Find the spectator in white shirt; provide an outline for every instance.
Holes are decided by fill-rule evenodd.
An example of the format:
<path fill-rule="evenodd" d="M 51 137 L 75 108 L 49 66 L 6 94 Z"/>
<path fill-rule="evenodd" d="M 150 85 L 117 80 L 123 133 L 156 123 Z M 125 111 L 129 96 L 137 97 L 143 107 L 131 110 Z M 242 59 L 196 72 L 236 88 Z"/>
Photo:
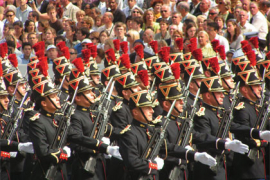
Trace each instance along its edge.
<path fill-rule="evenodd" d="M 241 41 L 245 40 L 244 39 L 243 35 L 239 32 L 241 31 L 240 28 L 236 22 L 237 21 L 232 20 L 228 20 L 226 24 L 227 24 L 227 31 L 224 36 L 226 37 L 229 43 L 230 47 L 230 49 L 232 49 L 236 50 L 240 48 L 241 48 Z"/>
<path fill-rule="evenodd" d="M 177 12 L 173 12 L 172 15 L 172 25 L 175 25 L 179 28 L 177 29 L 182 31 L 183 23 L 181 22 L 182 18 L 181 14 Z"/>
<path fill-rule="evenodd" d="M 202 0 L 199 7 L 201 12 L 196 13 L 195 16 L 204 15 L 207 17 L 208 17 L 210 6 L 211 8 L 211 4 L 210 0 Z"/>
<path fill-rule="evenodd" d="M 114 38 L 115 34 L 114 33 L 114 29 L 113 31 L 114 26 L 113 21 L 114 17 L 112 13 L 111 12 L 107 12 L 103 15 L 102 22 L 104 25 L 98 28 L 97 31 L 100 32 L 104 30 L 105 30 L 109 33 L 109 37 L 112 38 Z"/>
<path fill-rule="evenodd" d="M 79 8 L 71 3 L 70 0 L 62 0 L 60 1 L 63 6 L 63 11 L 64 9 L 63 16 L 70 18 L 71 19 L 73 19 L 71 20 L 77 22 L 76 16 L 76 12 L 80 10 Z"/>
<path fill-rule="evenodd" d="M 127 17 L 131 15 L 132 8 L 136 5 L 137 1 L 138 0 L 128 0 L 128 6 L 127 6 L 122 10 L 126 16 Z"/>
<path fill-rule="evenodd" d="M 230 50 L 228 41 L 225 37 L 218 35 L 218 32 L 219 28 L 217 23 L 215 22 L 208 22 L 207 25 L 207 32 L 209 36 L 210 42 L 215 39 L 219 40 L 221 46 L 222 44 L 225 48 L 225 52 L 229 51 Z"/>
<path fill-rule="evenodd" d="M 115 35 L 116 36 L 115 39 L 119 39 L 121 41 L 119 42 L 127 41 L 127 37 L 125 36 L 126 32 L 126 24 L 125 24 L 121 22 L 117 22 L 115 25 L 114 29 Z"/>
<path fill-rule="evenodd" d="M 19 3 L 19 7 L 17 7 L 16 12 L 16 17 L 21 21 L 23 22 L 21 23 L 25 23 L 25 22 L 28 18 L 29 13 L 32 11 L 32 8 L 27 5 L 27 0 L 20 0 Z"/>
<path fill-rule="evenodd" d="M 266 36 L 268 32 L 268 26 L 267 21 L 264 15 L 260 12 L 258 6 L 259 8 L 258 3 L 254 2 L 250 3 L 250 11 L 253 16 L 250 21 L 251 21 L 251 24 L 258 30 L 259 34 L 258 33 L 259 42 L 259 46 L 262 51 L 265 48 L 266 44 Z"/>
<path fill-rule="evenodd" d="M 245 10 L 241 10 L 239 16 L 239 23 L 238 23 L 240 27 L 242 36 L 244 33 L 251 32 L 256 32 L 258 31 L 253 25 L 248 22 L 248 15 L 246 11 Z"/>

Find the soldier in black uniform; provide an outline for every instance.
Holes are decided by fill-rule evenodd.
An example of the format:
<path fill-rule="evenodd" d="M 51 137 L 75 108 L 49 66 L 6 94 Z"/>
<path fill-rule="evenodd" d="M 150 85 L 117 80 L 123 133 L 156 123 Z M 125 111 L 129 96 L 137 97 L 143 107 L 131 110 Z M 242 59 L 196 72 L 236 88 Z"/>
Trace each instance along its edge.
<path fill-rule="evenodd" d="M 125 179 L 138 179 L 143 176 L 144 177 L 153 178 L 158 179 L 158 174 L 157 170 L 162 169 L 164 163 L 162 158 L 157 157 L 151 161 L 146 158 L 148 157 L 142 157 L 146 150 L 149 141 L 154 132 L 154 127 L 147 124 L 152 121 L 153 115 L 152 102 L 150 94 L 145 90 L 132 94 L 130 99 L 129 104 L 132 114 L 134 118 L 132 123 L 125 128 L 121 133 L 123 134 L 119 141 L 120 151 L 125 165 L 125 169 L 127 174 Z M 199 161 L 203 163 L 211 165 L 211 166 L 215 164 L 215 161 L 212 157 L 205 153 L 196 153 L 191 150 L 186 150 L 185 148 L 174 145 L 166 141 L 166 145 L 162 145 L 160 153 L 161 151 L 164 155 L 166 150 L 166 155 L 187 160 L 194 161 Z"/>
<path fill-rule="evenodd" d="M 261 82 L 258 77 L 256 69 L 245 71 L 238 73 L 237 80 L 240 81 L 240 86 L 239 90 L 243 97 L 240 102 L 235 108 L 234 115 L 234 122 L 250 127 L 252 130 L 249 137 L 245 134 L 235 133 L 235 137 L 248 145 L 250 149 L 258 150 L 257 151 L 256 157 L 254 162 L 245 155 L 237 154 L 234 155 L 233 164 L 234 175 L 234 179 L 264 179 L 265 177 L 263 157 L 264 147 L 266 144 L 266 142 L 262 140 L 270 141 L 270 131 L 268 130 L 261 131 L 254 126 L 258 117 L 258 111 L 256 105 L 256 101 L 261 98 Z"/>
<path fill-rule="evenodd" d="M 35 103 L 35 110 L 40 112 L 36 114 L 30 119 L 29 130 L 29 136 L 33 143 L 36 155 L 38 159 L 32 172 L 30 179 L 44 178 L 47 171 L 51 164 L 55 164 L 59 165 L 55 179 L 67 179 L 65 167 L 64 163 L 70 155 L 70 149 L 66 146 L 62 149 L 52 149 L 51 146 L 55 138 L 58 126 L 58 122 L 54 119 L 54 114 L 57 109 L 61 108 L 60 104 L 60 100 L 57 95 L 58 91 L 48 79 L 37 84 L 33 88 L 33 92 L 31 98 Z"/>
<path fill-rule="evenodd" d="M 72 179 L 98 179 L 100 180 L 105 179 L 106 174 L 104 174 L 105 170 L 105 166 L 103 163 L 103 153 L 111 154 L 112 151 L 118 151 L 118 146 L 109 146 L 101 141 L 94 139 L 94 137 L 90 137 L 92 131 L 95 131 L 94 126 L 95 119 L 95 115 L 90 111 L 90 107 L 95 101 L 95 96 L 91 89 L 94 88 L 90 85 L 88 80 L 84 75 L 84 70 L 80 71 L 82 69 L 76 66 L 78 68 L 72 70 L 70 77 L 69 86 L 70 97 L 76 96 L 74 101 L 77 106 L 75 111 L 71 118 L 71 124 L 70 131 L 68 137 L 68 141 L 75 145 L 75 158 L 72 167 Z M 96 159 L 96 165 L 91 173 L 89 169 L 85 169 L 85 165 L 89 158 Z M 112 133 L 112 127 L 109 123 L 105 129 L 105 135 L 109 137 Z M 83 66 L 82 61 L 79 66 Z M 76 89 L 77 89 L 77 94 L 74 94 Z"/>

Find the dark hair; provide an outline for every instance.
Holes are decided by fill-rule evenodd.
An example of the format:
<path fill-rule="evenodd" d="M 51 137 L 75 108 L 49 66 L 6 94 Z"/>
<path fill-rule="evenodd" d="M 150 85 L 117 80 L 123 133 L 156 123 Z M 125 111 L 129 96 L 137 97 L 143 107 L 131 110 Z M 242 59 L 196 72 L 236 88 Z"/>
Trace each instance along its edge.
<path fill-rule="evenodd" d="M 140 17 L 133 17 L 132 20 L 138 24 L 139 24 L 142 29 L 143 23 L 143 19 Z"/>
<path fill-rule="evenodd" d="M 214 19 L 214 23 L 216 20 L 217 19 L 221 19 L 223 22 L 224 25 L 225 21 L 225 20 L 222 15 L 217 15 Z M 222 26 L 222 28 L 223 28 L 223 27 Z"/>
<path fill-rule="evenodd" d="M 214 31 L 218 31 L 219 30 L 219 26 L 218 25 L 216 22 L 209 22 L 208 21 L 207 26 L 214 28 Z"/>
<path fill-rule="evenodd" d="M 32 16 L 37 18 L 36 19 L 38 22 L 39 20 L 39 15 L 36 11 L 32 11 L 28 13 L 32 13 Z"/>
<path fill-rule="evenodd" d="M 185 19 L 184 22 L 184 24 L 189 25 L 187 24 L 192 23 L 196 24 L 193 20 L 189 19 Z"/>
<path fill-rule="evenodd" d="M 32 45 L 28 42 L 26 42 L 22 44 L 22 48 L 23 50 L 25 46 L 30 46 L 32 50 Z"/>
<path fill-rule="evenodd" d="M 80 27 L 82 28 L 78 29 L 78 31 L 81 31 L 82 35 L 88 37 L 90 34 L 88 28 L 84 27 Z"/>
<path fill-rule="evenodd" d="M 11 40 L 7 40 L 7 42 L 6 40 L 7 46 L 11 47 L 16 48 L 16 46 L 15 42 Z"/>
<path fill-rule="evenodd" d="M 51 5 L 47 6 L 46 12 L 49 14 L 49 13 L 51 10 L 55 10 L 56 12 L 56 7 L 54 5 Z"/>
<path fill-rule="evenodd" d="M 63 36 L 59 35 L 55 37 L 54 40 L 54 44 L 56 45 L 57 40 L 60 40 L 65 41 L 65 38 Z"/>
<path fill-rule="evenodd" d="M 24 31 L 27 32 L 28 32 L 27 26 L 28 27 L 32 21 L 33 24 L 34 22 L 34 28 L 35 26 L 34 31 L 35 33 L 36 31 L 35 22 L 32 20 L 26 20 L 25 23 L 25 27 Z"/>
<path fill-rule="evenodd" d="M 21 21 L 17 21 L 13 23 L 13 26 L 17 26 L 16 25 L 22 28 L 23 27 L 23 23 Z"/>
<path fill-rule="evenodd" d="M 195 37 L 196 37 L 198 32 L 197 33 L 197 29 L 196 25 L 192 23 L 189 23 L 186 28 L 185 35 L 186 38 L 188 38 L 188 34 L 187 31 L 193 27 L 195 27 L 196 29 Z"/>
<path fill-rule="evenodd" d="M 227 35 L 227 40 L 230 42 L 232 42 L 236 40 L 241 33 L 241 29 L 240 28 L 236 22 L 235 20 L 228 20 L 226 24 L 228 24 L 230 22 L 235 26 L 236 26 L 234 30 L 234 35 L 232 38 L 231 35 L 227 30 L 228 37 Z"/>
<path fill-rule="evenodd" d="M 161 19 L 159 22 L 159 24 L 164 23 L 166 23 L 169 27 L 169 21 L 165 19 Z"/>
<path fill-rule="evenodd" d="M 103 49 L 99 48 L 97 50 L 97 55 L 102 59 L 106 58 L 105 57 L 105 54 Z"/>
<path fill-rule="evenodd" d="M 126 23 L 131 20 L 132 20 L 132 16 L 128 16 L 126 19 Z"/>

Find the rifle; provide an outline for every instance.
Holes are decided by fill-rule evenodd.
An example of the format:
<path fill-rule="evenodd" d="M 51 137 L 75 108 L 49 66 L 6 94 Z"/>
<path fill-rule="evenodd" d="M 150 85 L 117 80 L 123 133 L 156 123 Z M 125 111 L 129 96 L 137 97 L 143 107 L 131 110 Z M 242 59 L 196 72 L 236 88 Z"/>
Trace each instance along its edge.
<path fill-rule="evenodd" d="M 187 109 L 186 108 L 187 104 L 187 100 L 189 93 L 189 87 L 193 77 L 194 71 L 193 71 L 189 78 L 189 80 L 185 88 L 183 93 L 183 97 L 185 97 L 184 102 L 183 109 Z M 181 115 L 179 116 L 183 117 L 185 113 L 185 110 L 181 113 Z"/>
<path fill-rule="evenodd" d="M 193 128 L 193 119 L 197 110 L 196 106 L 200 92 L 200 89 L 199 89 L 196 94 L 196 96 L 192 106 L 192 110 L 190 116 L 189 114 L 189 118 L 187 118 L 181 126 L 181 129 L 177 139 L 177 145 L 180 146 L 185 147 L 189 143 L 191 136 L 191 135 Z M 181 170 L 181 166 L 175 166 L 171 171 L 169 175 L 169 179 L 172 180 L 176 179 L 180 174 L 181 173 L 180 168 Z"/>
<path fill-rule="evenodd" d="M 168 125 L 170 121 L 170 118 L 169 118 L 174 107 L 176 102 L 176 100 L 174 100 L 166 116 L 166 119 L 162 127 L 161 128 L 157 128 L 151 138 L 147 146 L 147 147 L 141 157 L 142 159 L 149 160 L 152 162 L 154 161 L 154 160 L 157 156 L 164 141 L 165 137 L 166 130 Z M 140 180 L 146 180 L 148 176 L 143 176 L 138 179 Z"/>
<path fill-rule="evenodd" d="M 220 122 L 219 128 L 216 135 L 217 138 L 226 139 L 226 135 L 227 136 L 230 129 L 231 124 L 233 119 L 233 111 L 236 103 L 238 99 L 238 91 L 240 84 L 240 82 L 238 82 L 235 89 L 235 93 L 232 99 L 231 105 L 229 110 L 224 110 L 223 116 Z M 211 170 L 216 173 L 218 168 L 219 163 L 222 158 L 221 155 L 219 155 L 215 157 L 216 161 L 217 161 L 217 165 L 215 166 L 210 167 Z"/>
<path fill-rule="evenodd" d="M 27 96 L 27 91 L 26 93 L 21 101 L 20 106 L 19 105 L 18 110 L 15 117 L 8 122 L 6 128 L 5 126 L 5 130 L 2 136 L 1 135 L 1 139 L 5 139 L 12 140 L 16 132 L 20 127 L 22 123 L 22 119 L 21 118 L 23 113 L 23 109 L 22 107 L 25 100 Z"/>
<path fill-rule="evenodd" d="M 111 85 L 111 87 L 108 96 L 105 96 L 107 97 L 103 99 L 98 108 L 98 112 L 97 118 L 95 121 L 92 131 L 90 135 L 91 138 L 94 138 L 98 140 L 101 140 L 104 135 L 104 133 L 107 123 L 109 119 L 108 110 L 110 106 L 111 102 L 111 100 L 110 98 L 114 87 L 115 81 L 113 81 Z M 96 157 L 92 157 L 92 155 L 86 162 L 84 166 L 84 170 L 85 170 L 91 174 L 93 174 L 95 173 L 96 161 Z M 113 79 L 112 77 L 111 80 Z M 106 90 L 108 87 L 107 85 L 107 87 Z M 106 99 L 106 103 L 105 101 Z M 97 129 L 97 133 L 96 131 Z"/>
<path fill-rule="evenodd" d="M 62 92 L 61 89 L 63 85 L 64 81 L 66 77 L 66 75 L 64 75 L 60 85 L 59 85 L 58 89 L 60 90 L 57 95 L 60 99 L 60 97 Z"/>
<path fill-rule="evenodd" d="M 254 128 L 261 130 L 264 130 L 266 127 L 266 125 L 270 115 L 270 106 L 269 99 L 267 99 L 269 100 L 264 102 L 262 108 L 261 106 L 260 112 L 255 124 Z M 254 162 L 256 158 L 257 150 L 255 149 L 250 149 L 247 156 L 248 156 L 250 160 Z"/>
<path fill-rule="evenodd" d="M 13 107 L 15 100 L 15 96 L 19 83 L 19 81 L 17 81 L 15 89 L 11 99 L 9 103 L 9 107 L 10 107 L 8 110 L 8 114 L 11 118 L 11 116 L 13 112 Z"/>
<path fill-rule="evenodd" d="M 73 114 L 75 110 L 75 106 L 73 104 L 76 94 L 77 94 L 78 86 L 77 86 L 73 95 L 72 101 L 70 102 L 68 102 L 68 109 L 64 115 L 61 119 L 57 129 L 57 131 L 52 144 L 50 145 L 50 149 L 59 149 L 63 147 L 66 141 L 67 136 L 70 124 L 71 115 Z M 45 179 L 52 180 L 54 179 L 57 171 L 57 165 L 51 164 L 45 175 Z M 59 139 L 60 136 L 60 141 Z"/>

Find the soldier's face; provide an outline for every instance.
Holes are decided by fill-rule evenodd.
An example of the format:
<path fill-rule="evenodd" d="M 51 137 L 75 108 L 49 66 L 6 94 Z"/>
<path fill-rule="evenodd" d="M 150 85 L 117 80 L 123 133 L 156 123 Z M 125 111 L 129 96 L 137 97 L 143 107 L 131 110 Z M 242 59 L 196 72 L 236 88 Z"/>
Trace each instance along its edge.
<path fill-rule="evenodd" d="M 183 106 L 184 102 L 183 104 L 183 99 L 178 99 L 180 100 L 177 100 L 175 104 L 175 108 L 173 110 L 172 114 L 176 116 L 180 115 L 179 114 L 179 112 L 183 112 Z M 175 110 L 176 107 L 177 110 Z"/>
<path fill-rule="evenodd" d="M 53 113 L 57 110 L 55 109 L 60 109 L 61 107 L 60 103 L 60 99 L 57 95 L 57 93 L 56 93 L 49 95 L 45 100 L 41 102 L 42 105 L 45 110 L 49 112 Z"/>
<path fill-rule="evenodd" d="M 235 85 L 234 81 L 232 77 L 226 77 L 222 79 L 225 79 L 223 80 L 222 81 L 222 85 L 224 89 L 228 91 L 228 90 L 233 89 L 234 89 Z M 225 80 L 226 82 L 227 83 L 224 82 Z"/>
<path fill-rule="evenodd" d="M 24 96 L 26 92 L 26 84 L 24 83 L 20 83 L 18 86 L 17 90 L 22 94 L 20 95 L 23 95 Z"/>
<path fill-rule="evenodd" d="M 223 104 L 224 95 L 223 92 L 214 92 L 214 94 L 216 98 L 216 101 L 213 96 L 212 100 L 212 105 L 217 106 L 219 106 Z M 218 101 L 218 105 L 217 103 Z"/>
<path fill-rule="evenodd" d="M 255 96 L 252 92 L 250 88 L 249 87 L 250 90 L 250 94 L 252 98 L 253 96 L 254 101 L 256 99 L 257 101 L 257 97 L 260 98 L 261 98 L 261 93 L 262 89 L 261 85 L 253 85 L 251 86 L 253 90 L 253 92 L 257 95 Z"/>
<path fill-rule="evenodd" d="M 84 94 L 86 98 L 88 98 L 89 101 L 93 104 L 95 101 L 95 97 L 94 93 L 90 90 L 86 90 L 88 91 L 84 91 L 83 94 Z M 91 105 L 85 98 L 85 103 L 89 105 L 90 106 Z"/>
<path fill-rule="evenodd" d="M 0 112 L 4 112 L 3 111 L 8 109 L 9 100 L 7 95 L 1 95 L 0 98 L 0 104 L 1 104 L 0 108 Z"/>
<path fill-rule="evenodd" d="M 153 115 L 154 111 L 152 107 L 150 106 L 146 106 L 148 107 L 143 107 L 141 108 L 144 114 L 147 119 L 146 123 L 148 121 L 152 121 L 153 119 Z M 143 116 L 142 117 L 143 119 Z"/>

